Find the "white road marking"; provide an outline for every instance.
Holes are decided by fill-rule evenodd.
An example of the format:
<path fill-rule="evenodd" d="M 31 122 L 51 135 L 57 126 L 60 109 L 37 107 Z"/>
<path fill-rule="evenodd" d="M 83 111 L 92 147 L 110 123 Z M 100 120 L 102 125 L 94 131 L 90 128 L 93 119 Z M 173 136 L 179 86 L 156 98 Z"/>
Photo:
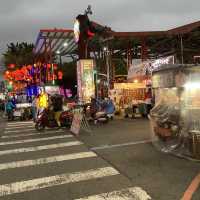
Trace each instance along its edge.
<path fill-rule="evenodd" d="M 7 125 L 9 126 L 16 125 L 20 124 L 18 125 L 25 124 L 33 124 L 33 121 L 25 121 L 21 122 L 17 121 L 18 122 L 8 122 Z"/>
<path fill-rule="evenodd" d="M 31 128 L 31 129 L 17 130 L 8 130 L 4 131 L 5 134 L 10 133 L 16 133 L 23 132 L 27 132 L 35 130 L 36 132 L 36 129 L 35 128 Z"/>
<path fill-rule="evenodd" d="M 2 135 L 2 137 L 0 137 L 0 138 L 4 139 L 5 138 L 16 138 L 26 136 L 32 136 L 37 135 L 37 136 L 41 135 L 45 135 L 57 133 L 66 133 L 62 130 L 50 130 L 46 132 L 41 132 L 43 133 L 39 132 L 32 133 L 28 134 L 30 133 L 21 134 L 13 135 L 10 134 L 6 135 Z"/>
<path fill-rule="evenodd" d="M 0 151 L 0 156 L 3 155 L 19 153 L 33 152 L 43 150 L 54 149 L 64 147 L 66 147 L 78 145 L 80 145 L 84 144 L 78 141 L 71 141 L 73 142 L 69 142 L 54 144 L 39 146 L 32 147 L 22 148 L 8 150 Z"/>
<path fill-rule="evenodd" d="M 104 167 L 106 168 L 101 168 L 84 171 L 77 172 L 73 173 L 69 173 L 52 176 L 39 178 L 30 180 L 17 182 L 3 185 L 0 185 L 0 196 L 4 196 L 19 193 L 36 190 L 44 188 L 71 183 L 72 183 L 94 179 L 111 176 L 116 175 L 120 174 L 119 173 L 118 171 L 111 167 Z"/>
<path fill-rule="evenodd" d="M 10 133 L 15 133 L 24 132 L 28 132 L 33 131 L 38 132 L 35 128 L 32 128 L 26 129 L 26 126 L 25 129 L 18 130 L 5 130 L 4 132 L 5 134 Z M 46 131 L 63 131 L 66 129 L 62 130 L 61 128 L 61 130 L 49 128 L 47 128 L 42 132 L 39 133 L 42 133 Z"/>
<path fill-rule="evenodd" d="M 51 157 L 41 158 L 33 160 L 16 161 L 7 163 L 0 164 L 0 170 L 4 170 L 13 168 L 17 168 L 24 167 L 40 165 L 50 163 L 63 161 L 79 159 L 86 158 L 98 157 L 97 156 L 95 153 L 91 152 L 79 152 L 81 153 L 77 153 L 62 155 L 53 156 Z"/>
<path fill-rule="evenodd" d="M 33 123 L 28 123 L 22 124 L 24 123 L 20 124 L 7 124 L 7 127 L 11 127 L 9 128 L 16 127 L 28 126 L 32 126 L 30 125 L 34 126 L 36 124 L 32 122 Z"/>
<path fill-rule="evenodd" d="M 138 187 L 131 187 L 133 188 L 129 188 L 120 190 L 107 193 L 104 193 L 97 195 L 90 196 L 78 199 L 75 200 L 135 200 L 133 199 L 142 200 L 151 200 L 151 198 L 142 188 Z"/>
<path fill-rule="evenodd" d="M 98 150 L 107 149 L 120 147 L 134 145 L 141 144 L 150 143 L 153 141 L 151 140 L 143 140 L 145 141 L 132 142 L 119 144 L 111 145 L 107 145 L 96 147 L 92 147 L 91 150 Z"/>
<path fill-rule="evenodd" d="M 59 139 L 67 138 L 71 138 L 74 136 L 70 135 L 58 135 L 60 136 L 55 136 L 43 138 L 29 139 L 22 140 L 12 141 L 4 142 L 0 142 L 0 146 L 5 145 L 17 144 L 26 143 L 41 141 L 45 141 Z"/>
<path fill-rule="evenodd" d="M 5 130 L 10 130 L 19 129 L 30 128 L 34 128 L 34 126 L 33 125 L 23 126 L 25 125 L 21 126 L 17 126 L 11 127 L 6 127 Z"/>

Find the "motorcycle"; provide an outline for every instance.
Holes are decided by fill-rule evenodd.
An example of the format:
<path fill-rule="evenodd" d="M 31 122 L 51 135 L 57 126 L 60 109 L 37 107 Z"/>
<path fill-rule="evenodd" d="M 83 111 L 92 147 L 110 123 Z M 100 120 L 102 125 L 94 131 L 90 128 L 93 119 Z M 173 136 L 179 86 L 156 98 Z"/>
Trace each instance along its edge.
<path fill-rule="evenodd" d="M 45 127 L 51 128 L 55 128 L 59 126 L 58 125 L 54 117 L 54 113 L 53 112 L 48 110 L 49 109 L 45 109 L 44 111 L 39 114 L 36 120 L 35 127 L 35 128 L 37 131 L 41 131 L 45 129 Z M 61 127 L 65 127 L 69 128 L 71 125 L 73 118 L 73 113 L 69 111 L 63 111 L 60 116 L 60 119 Z"/>
<path fill-rule="evenodd" d="M 109 118 L 107 114 L 105 113 L 107 112 L 101 111 L 100 111 L 96 113 L 94 118 L 94 122 L 95 124 L 100 123 L 107 123 L 109 120 Z"/>
<path fill-rule="evenodd" d="M 90 106 L 86 106 L 85 111 L 84 110 L 87 119 L 88 119 L 89 122 L 94 122 L 94 124 L 101 123 L 107 123 L 109 120 L 109 118 L 105 111 L 98 111 L 91 113 L 91 109 Z"/>

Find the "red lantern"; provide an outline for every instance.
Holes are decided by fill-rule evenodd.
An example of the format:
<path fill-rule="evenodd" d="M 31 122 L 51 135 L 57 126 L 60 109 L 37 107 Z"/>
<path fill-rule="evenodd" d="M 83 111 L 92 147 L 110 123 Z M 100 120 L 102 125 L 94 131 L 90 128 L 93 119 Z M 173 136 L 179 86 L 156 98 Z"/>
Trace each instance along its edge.
<path fill-rule="evenodd" d="M 53 80 L 57 80 L 57 77 L 54 73 L 53 76 Z"/>
<path fill-rule="evenodd" d="M 14 69 L 15 68 L 15 64 L 9 64 L 9 66 L 7 66 L 11 69 Z"/>
<path fill-rule="evenodd" d="M 51 68 L 51 64 L 47 64 L 47 68 L 50 69 Z"/>
<path fill-rule="evenodd" d="M 58 71 L 58 78 L 60 81 L 63 77 L 63 75 L 62 71 Z"/>
<path fill-rule="evenodd" d="M 48 71 L 48 80 L 51 81 L 52 79 L 52 77 L 50 73 Z"/>
<path fill-rule="evenodd" d="M 6 75 L 10 75 L 8 74 L 11 72 L 7 71 L 5 73 Z"/>
<path fill-rule="evenodd" d="M 54 71 L 55 70 L 57 70 L 58 69 L 58 65 L 57 64 L 53 64 Z"/>
<path fill-rule="evenodd" d="M 29 70 L 31 70 L 32 66 L 30 65 L 28 65 L 27 68 Z"/>

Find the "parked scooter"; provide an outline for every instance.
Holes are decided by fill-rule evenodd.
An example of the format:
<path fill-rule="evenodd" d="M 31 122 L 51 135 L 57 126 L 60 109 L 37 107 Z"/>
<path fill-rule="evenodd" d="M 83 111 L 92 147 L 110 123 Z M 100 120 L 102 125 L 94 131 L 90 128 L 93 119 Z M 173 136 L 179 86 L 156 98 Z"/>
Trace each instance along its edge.
<path fill-rule="evenodd" d="M 44 110 L 44 111 L 39 114 L 36 120 L 35 127 L 37 131 L 41 131 L 45 129 L 45 127 L 52 128 L 58 127 L 58 125 L 54 117 L 54 113 L 53 113 L 47 109 Z M 70 127 L 73 119 L 73 113 L 69 111 L 63 111 L 60 116 L 61 127 Z"/>
<path fill-rule="evenodd" d="M 115 107 L 112 100 L 110 98 L 106 98 L 105 101 L 103 108 L 105 112 L 106 113 L 109 120 L 113 120 L 115 111 Z"/>
<path fill-rule="evenodd" d="M 93 119 L 95 124 L 100 123 L 107 123 L 109 120 L 109 118 L 105 111 L 100 111 L 96 113 L 94 119 Z"/>
<path fill-rule="evenodd" d="M 96 112 L 92 112 L 91 109 L 90 105 L 89 107 L 88 105 L 85 110 L 85 113 L 87 118 L 90 122 L 94 122 L 94 124 L 102 123 L 106 123 L 110 120 L 109 119 L 105 111 L 97 110 Z"/>

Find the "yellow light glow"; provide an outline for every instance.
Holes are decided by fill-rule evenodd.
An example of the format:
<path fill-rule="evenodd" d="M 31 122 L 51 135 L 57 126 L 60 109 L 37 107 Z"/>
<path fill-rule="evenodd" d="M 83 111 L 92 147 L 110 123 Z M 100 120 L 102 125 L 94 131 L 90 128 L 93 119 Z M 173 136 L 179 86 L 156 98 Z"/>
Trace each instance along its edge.
<path fill-rule="evenodd" d="M 200 82 L 189 82 L 185 84 L 184 87 L 187 89 L 200 89 Z"/>

